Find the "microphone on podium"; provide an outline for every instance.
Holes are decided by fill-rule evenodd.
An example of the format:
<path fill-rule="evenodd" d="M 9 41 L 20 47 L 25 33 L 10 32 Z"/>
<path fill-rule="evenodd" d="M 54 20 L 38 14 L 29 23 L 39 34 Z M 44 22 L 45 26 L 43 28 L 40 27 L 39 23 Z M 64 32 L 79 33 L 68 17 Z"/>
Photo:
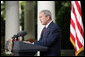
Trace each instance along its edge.
<path fill-rule="evenodd" d="M 22 31 L 18 33 L 17 34 L 18 37 L 22 36 L 22 37 L 28 34 L 26 33 L 28 32 Z"/>
<path fill-rule="evenodd" d="M 17 41 L 19 39 L 17 38 L 21 36 L 22 37 L 23 37 L 28 34 L 26 33 L 28 32 L 22 31 L 21 31 L 16 34 L 18 35 L 15 35 L 12 37 L 13 41 Z"/>

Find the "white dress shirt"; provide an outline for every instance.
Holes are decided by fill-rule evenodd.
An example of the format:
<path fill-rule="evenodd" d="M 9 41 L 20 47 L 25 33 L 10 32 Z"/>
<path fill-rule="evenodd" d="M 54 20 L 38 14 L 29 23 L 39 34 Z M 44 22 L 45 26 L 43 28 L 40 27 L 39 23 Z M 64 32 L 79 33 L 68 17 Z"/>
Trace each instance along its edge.
<path fill-rule="evenodd" d="M 47 28 L 52 21 L 52 19 L 46 26 L 45 24 L 46 28 Z"/>

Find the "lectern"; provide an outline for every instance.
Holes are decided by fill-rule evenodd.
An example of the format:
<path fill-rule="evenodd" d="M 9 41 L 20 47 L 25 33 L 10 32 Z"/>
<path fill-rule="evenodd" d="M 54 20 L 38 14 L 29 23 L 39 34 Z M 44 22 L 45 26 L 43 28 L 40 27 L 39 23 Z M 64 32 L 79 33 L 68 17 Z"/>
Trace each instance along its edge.
<path fill-rule="evenodd" d="M 31 44 L 20 42 L 22 41 L 14 41 L 13 50 L 14 57 L 15 56 L 34 56 L 38 50 L 39 51 L 46 52 L 47 51 L 47 47 L 36 45 L 34 45 L 30 43 Z"/>

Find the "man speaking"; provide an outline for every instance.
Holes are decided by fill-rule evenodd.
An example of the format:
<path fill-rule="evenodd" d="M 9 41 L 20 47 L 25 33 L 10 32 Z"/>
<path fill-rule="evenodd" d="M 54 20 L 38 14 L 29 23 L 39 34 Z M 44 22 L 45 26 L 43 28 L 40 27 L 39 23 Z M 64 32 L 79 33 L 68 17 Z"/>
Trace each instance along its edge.
<path fill-rule="evenodd" d="M 51 12 L 48 10 L 42 10 L 39 14 L 39 18 L 41 22 L 42 25 L 46 25 L 45 26 L 42 31 L 41 34 L 40 40 L 35 42 L 34 41 L 34 45 L 39 45 L 43 46 L 48 47 L 48 50 L 45 52 L 40 52 L 40 56 L 60 56 L 61 53 L 60 48 L 61 50 L 60 44 L 60 40 L 61 34 L 60 27 L 59 29 L 58 25 L 55 24 L 52 20 L 51 16 Z M 30 43 L 29 41 L 28 43 Z"/>

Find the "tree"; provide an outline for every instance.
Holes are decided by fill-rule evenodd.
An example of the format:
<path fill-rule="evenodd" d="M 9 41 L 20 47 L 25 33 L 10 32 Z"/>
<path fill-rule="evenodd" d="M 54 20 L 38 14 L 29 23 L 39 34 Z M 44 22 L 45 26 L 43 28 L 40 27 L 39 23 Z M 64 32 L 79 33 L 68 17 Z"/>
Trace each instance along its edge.
<path fill-rule="evenodd" d="M 61 29 L 61 35 L 62 33 L 61 42 L 61 49 L 72 49 L 73 48 L 71 43 L 70 42 L 70 13 L 71 5 L 70 1 L 55 1 L 56 3 L 56 8 L 55 6 L 56 10 L 56 22 L 59 26 Z M 65 47 L 65 45 L 66 45 L 66 46 Z"/>

